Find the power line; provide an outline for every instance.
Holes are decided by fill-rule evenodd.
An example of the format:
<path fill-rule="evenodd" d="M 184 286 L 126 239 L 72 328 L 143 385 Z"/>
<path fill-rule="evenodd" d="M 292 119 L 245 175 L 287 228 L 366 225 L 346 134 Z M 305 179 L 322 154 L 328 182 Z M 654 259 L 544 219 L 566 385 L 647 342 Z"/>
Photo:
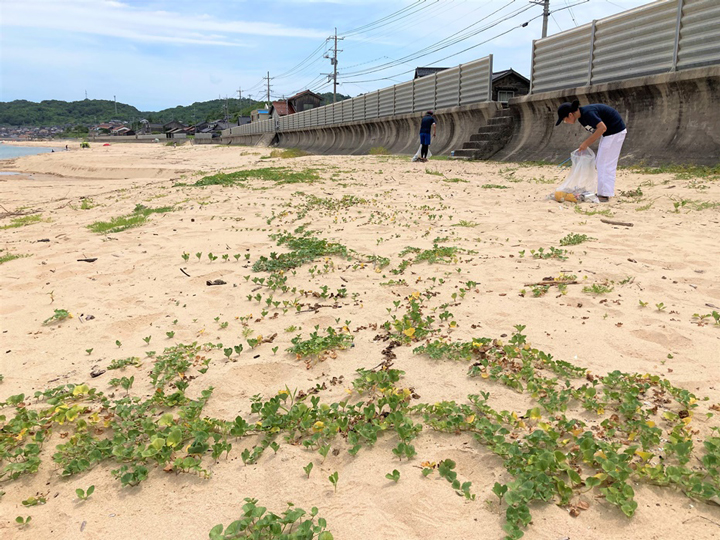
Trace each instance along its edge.
<path fill-rule="evenodd" d="M 489 23 L 483 27 L 464 34 L 461 33 L 472 27 L 509 6 L 513 1 L 473 24 L 433 44 L 401 58 L 395 61 L 382 64 L 373 68 L 369 68 L 345 74 L 345 76 L 355 76 L 368 74 L 387 69 L 408 61 L 418 59 L 447 48 L 475 36 L 492 28 L 505 21 L 515 17 L 525 11 L 534 7 L 531 5 L 520 8 L 514 12 L 505 16 L 501 19 Z"/>

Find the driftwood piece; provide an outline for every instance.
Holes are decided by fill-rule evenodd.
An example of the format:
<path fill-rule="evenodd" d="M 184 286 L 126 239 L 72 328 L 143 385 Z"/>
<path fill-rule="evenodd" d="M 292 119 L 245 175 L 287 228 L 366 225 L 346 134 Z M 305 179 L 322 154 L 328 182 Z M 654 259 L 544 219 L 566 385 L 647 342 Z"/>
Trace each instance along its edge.
<path fill-rule="evenodd" d="M 627 222 L 623 222 L 610 220 L 602 218 L 601 221 L 602 222 L 607 224 L 623 226 L 629 227 L 633 227 L 634 225 L 633 223 Z"/>

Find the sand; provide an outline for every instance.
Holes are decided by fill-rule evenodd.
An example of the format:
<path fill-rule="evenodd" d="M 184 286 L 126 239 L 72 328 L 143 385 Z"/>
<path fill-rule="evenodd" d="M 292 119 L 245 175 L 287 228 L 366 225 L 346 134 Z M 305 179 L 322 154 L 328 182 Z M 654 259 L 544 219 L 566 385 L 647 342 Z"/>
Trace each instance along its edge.
<path fill-rule="evenodd" d="M 704 399 L 692 420 L 704 434 L 718 422 L 704 415 L 720 400 L 720 327 L 697 324 L 692 315 L 720 311 L 720 181 L 619 171 L 618 190 L 642 189 L 642 198 L 622 196 L 605 205 L 578 205 L 583 212 L 609 210 L 612 216 L 581 214 L 574 205 L 545 199 L 567 172 L 557 167 L 433 160 L 423 165 L 395 156 L 311 156 L 268 160 L 269 149 L 189 145 L 119 144 L 82 150 L 73 142 L 71 150 L 0 162 L 0 170 L 23 173 L 0 177 L 0 212 L 35 212 L 40 222 L 0 231 L 0 251 L 23 256 L 0 265 L 1 362 L 0 400 L 69 383 L 84 383 L 120 398 L 125 392 L 108 386 L 112 376 L 135 375 L 130 395 L 147 398 L 153 391 L 148 375 L 154 361 L 145 354 L 177 343 L 204 342 L 245 343 L 241 318 L 250 315 L 252 335 L 278 336 L 228 363 L 220 350 L 211 352 L 208 372 L 191 381 L 188 396 L 215 387 L 204 414 L 232 421 L 238 414 L 249 418 L 252 395 L 269 397 L 286 387 L 306 390 L 325 383 L 319 396 L 329 403 L 347 397 L 356 369 L 376 367 L 388 342 L 374 340 L 395 301 L 431 286 L 430 278 L 444 279 L 435 306 L 469 280 L 479 283 L 452 311 L 457 327 L 442 329 L 453 340 L 510 335 L 519 323 L 533 346 L 602 375 L 615 370 L 659 375 Z M 39 473 L 0 483 L 0 537 L 72 539 L 205 539 L 213 526 L 238 519 L 245 496 L 279 514 L 288 501 L 308 510 L 316 505 L 336 539 L 399 539 L 502 538 L 503 516 L 491 486 L 512 480 L 497 457 L 468 435 L 447 435 L 426 429 L 415 441 L 417 458 L 399 461 L 390 453 L 397 441 L 389 434 L 352 457 L 339 437 L 324 463 L 317 453 L 281 441 L 277 453 L 268 450 L 255 465 L 244 465 L 239 454 L 256 440 L 235 440 L 228 459 L 206 460 L 211 479 L 151 469 L 149 479 L 137 487 L 122 488 L 109 472 L 118 465 L 108 462 L 64 480 L 51 456 L 67 428 L 57 425 L 43 449 Z M 595 493 L 585 497 L 590 507 L 577 518 L 555 504 L 535 504 L 525 539 L 720 538 L 720 507 L 691 500 L 673 489 L 635 485 L 638 510 L 631 520 Z M 255 276 L 246 260 L 283 251 L 269 235 L 303 225 L 363 255 L 389 257 L 392 265 L 376 273 L 372 262 L 353 270 L 354 262 L 332 257 L 333 272 L 312 275 L 307 270 L 328 260 L 304 265 L 287 282 L 308 290 L 348 288 L 338 308 L 307 309 L 307 305 L 333 302 L 305 297 L 303 312 L 261 316 L 262 305 L 245 297 L 257 287 L 244 276 Z M 468 377 L 466 364 L 414 355 L 411 347 L 397 347 L 393 367 L 407 372 L 401 384 L 414 390 L 419 402 L 464 401 L 467 395 L 489 390 L 493 407 L 523 413 L 534 404 L 531 398 L 484 379 Z M 252 187 L 173 187 L 178 182 L 190 183 L 208 174 L 263 167 L 315 168 L 321 181 L 291 184 L 251 181 Z M 297 333 L 307 337 L 314 327 L 343 326 L 348 320 L 355 346 L 309 368 L 286 350 Z M 432 248 L 434 238 L 469 251 L 450 264 L 413 264 L 401 277 L 390 273 L 405 246 Z M 131 212 L 136 205 L 176 207 L 172 212 L 151 215 L 143 226 L 108 235 L 92 233 L 87 225 Z M 420 475 L 420 461 L 456 460 L 459 477 L 472 482 L 473 502 L 457 496 L 444 479 Z M 311 195 L 324 198 L 363 197 L 367 202 L 339 211 L 312 210 L 299 220 L 297 207 Z M 571 231 L 595 239 L 572 247 L 566 261 L 533 259 L 529 251 L 554 246 Z M 527 285 L 561 273 L 577 275 L 579 284 L 535 298 Z M 90 371 L 131 355 L 142 359 L 142 366 L 91 378 Z M 55 309 L 67 309 L 74 317 L 57 324 L 42 325 Z M 601 296 L 582 292 L 582 287 L 607 282 L 614 290 Z M 20 502 L 37 493 L 47 496 L 47 504 L 25 509 Z M 74 490 L 94 485 L 95 494 L 81 503 Z M 674 208 L 682 199 L 716 204 L 701 210 L 694 202 Z M 395 468 L 403 474 L 397 485 L 384 477 Z M 25 530 L 14 523 L 18 515 L 33 517 Z M 340 474 L 336 492 L 327 477 L 335 470 Z M 316 466 L 308 480 L 302 468 L 311 460 Z M 602 223 L 601 219 L 633 223 L 632 227 Z M 403 277 L 408 285 L 379 285 Z M 208 252 L 231 259 L 207 260 Z M 17 216 L 2 216 L 0 227 Z M 217 278 L 226 285 L 206 286 Z"/>

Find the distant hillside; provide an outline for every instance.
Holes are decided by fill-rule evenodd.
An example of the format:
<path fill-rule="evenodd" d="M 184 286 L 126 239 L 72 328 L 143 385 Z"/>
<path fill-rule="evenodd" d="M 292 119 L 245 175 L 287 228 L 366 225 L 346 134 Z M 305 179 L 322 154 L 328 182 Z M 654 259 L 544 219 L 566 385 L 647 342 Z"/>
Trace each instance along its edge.
<path fill-rule="evenodd" d="M 38 103 L 22 100 L 18 100 L 10 102 L 0 102 L 0 125 L 20 125 L 37 126 L 89 124 L 103 122 L 113 119 L 127 120 L 140 119 L 141 113 L 136 108 L 126 104 L 117 103 L 117 114 L 115 114 L 115 102 L 108 100 L 88 100 L 69 102 L 54 100 L 49 100 Z"/>
<path fill-rule="evenodd" d="M 327 92 L 323 93 L 317 94 L 323 97 L 324 101 L 323 100 L 323 105 L 333 104 L 333 92 Z M 347 96 L 340 93 L 337 93 L 336 98 L 337 102 L 352 98 L 351 96 Z"/>
<path fill-rule="evenodd" d="M 249 116 L 250 111 L 259 107 L 264 107 L 264 103 L 259 102 L 246 98 L 241 100 L 234 98 L 226 99 L 218 99 L 202 102 L 196 102 L 188 106 L 179 106 L 162 110 L 157 112 L 144 112 L 144 118 L 152 122 L 164 123 L 176 120 L 186 124 L 191 124 L 198 122 L 221 119 L 225 116 L 225 107 L 227 102 L 228 115 L 231 119 L 235 118 L 239 115 Z"/>
<path fill-rule="evenodd" d="M 240 115 L 249 116 L 251 110 L 264 107 L 265 103 L 245 98 L 241 99 L 229 98 L 198 102 L 185 106 L 178 106 L 155 112 L 149 111 L 141 111 L 130 105 L 118 102 L 115 114 L 115 102 L 108 100 L 85 100 L 72 102 L 49 100 L 38 103 L 24 100 L 17 100 L 10 102 L 0 102 L 0 125 L 25 126 L 88 125 L 117 120 L 131 122 L 136 122 L 143 118 L 154 123 L 165 123 L 176 120 L 186 124 L 225 118 L 227 104 L 227 114 L 233 121 Z M 324 99 L 323 104 L 332 104 L 332 92 L 320 94 Z M 337 93 L 337 102 L 351 97 Z"/>

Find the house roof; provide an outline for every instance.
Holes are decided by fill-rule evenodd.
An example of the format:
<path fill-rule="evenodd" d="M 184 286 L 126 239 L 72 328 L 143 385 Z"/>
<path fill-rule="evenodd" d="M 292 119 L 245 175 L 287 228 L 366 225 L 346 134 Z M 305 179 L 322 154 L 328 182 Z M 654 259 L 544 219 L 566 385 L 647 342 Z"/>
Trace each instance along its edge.
<path fill-rule="evenodd" d="M 417 67 L 415 71 L 414 79 L 415 79 L 429 75 L 431 75 L 444 70 L 449 69 L 444 67 Z"/>
<path fill-rule="evenodd" d="M 525 77 L 511 68 L 510 69 L 493 73 L 492 78 L 493 82 L 502 78 L 508 75 L 513 74 L 519 78 L 530 84 L 530 80 Z"/>
<path fill-rule="evenodd" d="M 273 101 L 271 106 L 274 111 L 280 116 L 285 116 L 289 114 L 294 114 L 294 109 L 292 106 L 292 104 L 287 101 Z"/>
<path fill-rule="evenodd" d="M 301 96 L 308 94 L 313 96 L 321 100 L 324 99 L 319 95 L 309 90 L 304 90 L 288 98 L 288 102 L 296 99 L 300 97 Z"/>

